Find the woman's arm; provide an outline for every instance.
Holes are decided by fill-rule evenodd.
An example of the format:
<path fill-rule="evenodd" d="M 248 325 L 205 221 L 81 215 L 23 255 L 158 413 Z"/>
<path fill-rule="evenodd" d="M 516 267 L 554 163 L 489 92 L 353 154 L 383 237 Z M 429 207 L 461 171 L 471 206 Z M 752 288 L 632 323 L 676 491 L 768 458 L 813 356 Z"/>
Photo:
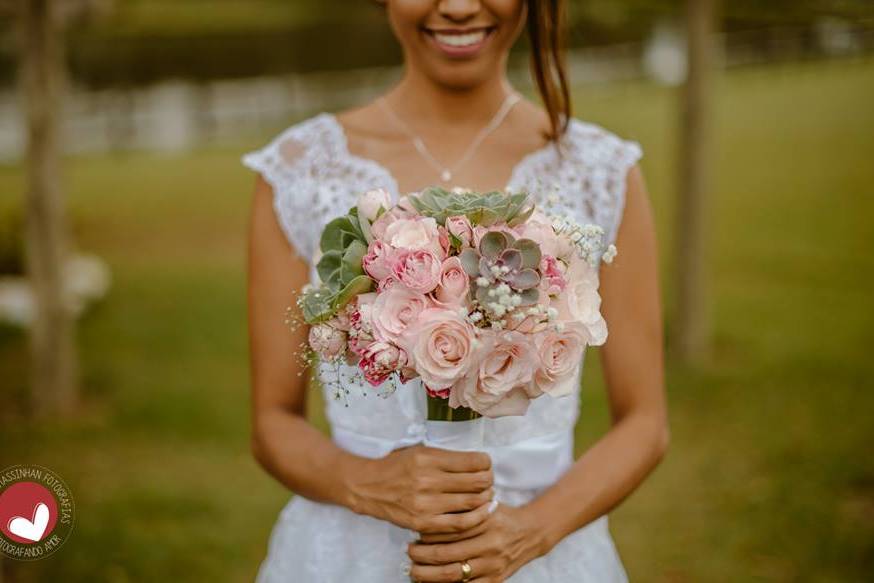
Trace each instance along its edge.
<path fill-rule="evenodd" d="M 618 255 L 613 263 L 601 268 L 602 312 L 608 324 L 609 335 L 601 353 L 612 418 L 612 429 L 582 456 L 562 479 L 530 505 L 531 514 L 539 517 L 545 537 L 545 548 L 549 549 L 564 537 L 611 510 L 640 485 L 665 454 L 669 440 L 663 364 L 663 335 L 658 277 L 658 255 L 653 213 L 641 171 L 636 165 L 628 174 L 625 212 L 617 238 Z"/>
<path fill-rule="evenodd" d="M 379 460 L 364 459 L 342 450 L 305 419 L 307 373 L 295 356 L 306 345 L 308 329 L 302 325 L 292 332 L 284 323 L 286 310 L 308 279 L 308 266 L 294 252 L 277 222 L 273 208 L 273 192 L 269 184 L 259 177 L 255 191 L 250 225 L 248 290 L 252 401 L 252 448 L 255 457 L 266 470 L 288 488 L 310 499 L 345 506 L 356 512 L 369 515 L 420 531 L 433 532 L 458 532 L 479 525 L 486 517 L 491 494 L 492 476 L 489 457 L 481 452 L 451 452 L 418 446 L 396 451 Z"/>
<path fill-rule="evenodd" d="M 593 446 L 552 486 L 528 505 L 518 508 L 501 506 L 481 527 L 457 537 L 465 540 L 443 544 L 413 544 L 409 551 L 414 563 L 412 575 L 419 581 L 442 581 L 459 573 L 459 562 L 467 560 L 473 568 L 474 580 L 502 580 L 536 557 L 546 553 L 566 536 L 607 513 L 638 487 L 665 454 L 669 439 L 664 388 L 662 327 L 658 281 L 656 239 L 652 210 L 640 168 L 634 167 L 628 175 L 625 211 L 616 243 L 619 253 L 614 262 L 601 268 L 602 312 L 608 324 L 609 338 L 601 351 L 613 421 L 611 429 Z M 449 537 L 425 536 L 422 543 L 439 543 Z"/>

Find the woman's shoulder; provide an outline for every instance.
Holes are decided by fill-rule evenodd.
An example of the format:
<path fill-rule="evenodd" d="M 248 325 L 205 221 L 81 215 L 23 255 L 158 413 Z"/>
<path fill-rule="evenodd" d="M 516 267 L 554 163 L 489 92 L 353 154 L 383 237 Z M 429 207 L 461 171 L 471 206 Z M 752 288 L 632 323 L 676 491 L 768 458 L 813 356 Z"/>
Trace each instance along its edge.
<path fill-rule="evenodd" d="M 263 145 L 242 155 L 242 163 L 251 169 L 264 174 L 274 173 L 280 170 L 287 172 L 306 166 L 307 161 L 312 160 L 315 154 L 328 153 L 337 148 L 339 137 L 336 131 L 336 125 L 331 114 L 321 113 L 288 126 Z"/>
<path fill-rule="evenodd" d="M 584 120 L 576 117 L 572 117 L 562 141 L 569 156 L 576 161 L 589 164 L 596 163 L 605 163 L 617 165 L 626 169 L 636 163 L 642 157 L 643 153 L 641 146 L 636 140 L 626 138 L 596 123 Z"/>

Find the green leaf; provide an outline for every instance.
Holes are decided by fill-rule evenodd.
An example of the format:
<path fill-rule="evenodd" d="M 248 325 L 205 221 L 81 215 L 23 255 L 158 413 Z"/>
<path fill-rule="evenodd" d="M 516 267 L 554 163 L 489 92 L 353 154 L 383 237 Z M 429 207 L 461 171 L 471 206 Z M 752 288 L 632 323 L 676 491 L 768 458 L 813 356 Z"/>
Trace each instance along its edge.
<path fill-rule="evenodd" d="M 326 226 L 322 234 L 320 241 L 320 247 L 322 251 L 326 253 L 333 250 L 342 251 L 354 240 L 365 240 L 356 219 L 351 216 L 343 216 L 332 220 Z"/>
<path fill-rule="evenodd" d="M 317 264 L 317 272 L 323 284 L 330 286 L 332 282 L 336 282 L 339 278 L 339 272 L 341 267 L 342 257 L 342 252 L 338 250 L 331 250 L 324 253 Z"/>
<path fill-rule="evenodd" d="M 336 299 L 336 294 L 331 290 L 323 286 L 307 292 L 301 296 L 300 306 L 303 314 L 304 319 L 307 323 L 312 324 L 323 322 L 331 318 L 336 312 L 334 307 Z"/>
<path fill-rule="evenodd" d="M 374 281 L 366 275 L 361 275 L 351 280 L 334 298 L 333 305 L 334 313 L 340 310 L 354 298 L 359 295 L 371 291 Z"/>
<path fill-rule="evenodd" d="M 340 280 L 341 284 L 346 285 L 356 277 L 363 274 L 362 258 L 367 253 L 367 246 L 360 241 L 354 240 L 347 248 L 343 254 L 339 269 L 340 269 Z"/>

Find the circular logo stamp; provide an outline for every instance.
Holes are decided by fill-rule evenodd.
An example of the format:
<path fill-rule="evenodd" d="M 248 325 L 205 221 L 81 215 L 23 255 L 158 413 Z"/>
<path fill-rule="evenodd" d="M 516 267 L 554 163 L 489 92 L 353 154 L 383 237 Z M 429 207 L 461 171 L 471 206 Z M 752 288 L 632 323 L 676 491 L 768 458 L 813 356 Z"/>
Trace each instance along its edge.
<path fill-rule="evenodd" d="M 12 559 L 28 561 L 44 558 L 56 552 L 68 539 L 74 526 L 75 512 L 74 501 L 66 484 L 58 475 L 44 467 L 32 465 L 18 465 L 7 468 L 0 473 L 0 554 Z"/>

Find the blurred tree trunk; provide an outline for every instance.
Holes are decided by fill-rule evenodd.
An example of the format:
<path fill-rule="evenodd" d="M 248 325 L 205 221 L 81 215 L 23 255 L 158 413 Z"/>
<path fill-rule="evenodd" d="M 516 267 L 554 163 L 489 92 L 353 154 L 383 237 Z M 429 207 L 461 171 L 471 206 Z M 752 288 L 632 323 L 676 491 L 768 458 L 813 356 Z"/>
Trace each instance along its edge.
<path fill-rule="evenodd" d="M 677 276 L 676 319 L 674 330 L 674 348 L 681 361 L 688 363 L 700 361 L 708 356 L 711 348 L 711 330 L 708 279 L 707 229 L 710 193 L 711 133 L 711 102 L 714 62 L 714 28 L 717 10 L 717 0 L 686 0 L 686 15 L 688 66 L 688 76 L 683 90 L 680 165 L 680 185 L 677 228 L 676 271 Z"/>
<path fill-rule="evenodd" d="M 77 396 L 76 378 L 77 372 L 74 338 L 74 318 L 65 295 L 63 274 L 68 250 L 68 231 L 60 172 L 59 133 L 63 87 L 65 81 L 62 31 L 58 0 L 19 0 L 19 16 L 21 25 L 20 46 L 20 83 L 26 114 L 27 142 L 26 249 L 28 274 L 35 298 L 35 317 L 31 331 L 31 395 L 33 411 L 38 415 L 68 415 L 75 407 Z"/>

